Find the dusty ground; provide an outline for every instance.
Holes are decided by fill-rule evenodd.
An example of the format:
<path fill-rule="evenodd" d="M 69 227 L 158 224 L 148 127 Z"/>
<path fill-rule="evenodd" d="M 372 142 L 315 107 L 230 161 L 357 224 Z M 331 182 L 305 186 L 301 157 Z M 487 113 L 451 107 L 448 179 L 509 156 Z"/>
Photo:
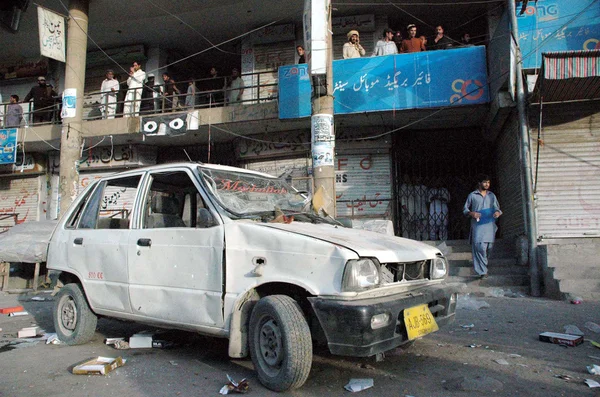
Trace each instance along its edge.
<path fill-rule="evenodd" d="M 412 347 L 389 352 L 383 362 L 376 363 L 373 359 L 351 359 L 333 356 L 323 350 L 316 351 L 310 377 L 302 389 L 283 394 L 297 396 L 334 396 L 350 394 L 343 388 L 350 378 L 374 378 L 374 387 L 359 393 L 364 396 L 404 396 L 427 397 L 466 396 L 600 396 L 600 389 L 591 389 L 582 381 L 589 378 L 600 382 L 600 376 L 587 374 L 586 365 L 600 364 L 600 350 L 587 341 L 578 347 L 568 348 L 538 341 L 538 334 L 545 331 L 563 332 L 563 325 L 575 324 L 585 333 L 585 338 L 600 341 L 600 334 L 593 333 L 583 325 L 589 320 L 600 324 L 600 302 L 585 301 L 580 305 L 534 298 L 483 298 L 463 297 L 455 324 L 416 342 Z M 0 308 L 21 303 L 32 315 L 23 317 L 0 316 L 0 396 L 132 396 L 215 396 L 226 381 L 226 373 L 238 380 L 248 377 L 251 388 L 247 395 L 264 396 L 277 395 L 261 386 L 254 374 L 250 360 L 233 360 L 227 357 L 227 341 L 182 333 L 173 335 L 182 345 L 170 350 L 153 349 L 117 350 L 103 343 L 105 337 L 127 336 L 149 327 L 109 320 L 101 320 L 94 341 L 81 346 L 47 345 L 43 342 L 17 343 L 16 334 L 20 328 L 36 324 L 49 332 L 53 331 L 51 315 L 52 301 L 30 301 L 32 295 L 11 295 L 0 293 Z M 98 356 L 115 357 L 119 355 L 127 359 L 126 365 L 105 376 L 84 376 L 70 374 L 71 366 L 86 359 Z M 483 303 L 490 307 L 473 310 L 465 308 Z M 497 363 L 501 359 L 507 360 L 508 366 Z M 36 296 L 50 297 L 44 292 Z"/>

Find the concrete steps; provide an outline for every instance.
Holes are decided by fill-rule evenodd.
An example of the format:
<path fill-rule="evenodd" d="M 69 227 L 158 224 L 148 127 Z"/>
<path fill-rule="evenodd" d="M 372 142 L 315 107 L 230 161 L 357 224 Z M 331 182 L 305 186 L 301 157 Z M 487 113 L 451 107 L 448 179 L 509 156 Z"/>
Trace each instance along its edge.
<path fill-rule="evenodd" d="M 471 251 L 471 247 L 467 240 L 445 241 L 449 251 L 446 256 L 449 262 L 450 268 L 448 282 L 460 282 L 466 285 L 466 292 L 487 295 L 496 295 L 505 293 L 525 295 L 529 292 L 530 280 L 528 274 L 529 269 L 525 266 L 520 266 L 516 264 L 515 244 L 511 241 L 503 240 L 497 240 L 489 260 L 488 275 L 487 279 L 481 279 L 474 274 Z M 440 242 L 427 242 L 432 245 L 439 246 Z"/>

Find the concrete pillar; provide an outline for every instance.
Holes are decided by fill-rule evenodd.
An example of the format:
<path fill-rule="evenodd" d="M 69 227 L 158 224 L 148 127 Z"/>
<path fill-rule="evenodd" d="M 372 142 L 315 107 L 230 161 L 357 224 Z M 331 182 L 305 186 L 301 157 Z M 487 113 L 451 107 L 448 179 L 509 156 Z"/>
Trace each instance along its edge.
<path fill-rule="evenodd" d="M 69 6 L 70 17 L 68 22 L 66 67 L 64 89 L 76 89 L 76 110 L 75 117 L 63 119 L 60 158 L 60 199 L 60 217 L 64 214 L 77 195 L 79 180 L 79 160 L 81 156 L 82 142 L 82 127 L 83 98 L 85 79 L 89 0 L 71 0 Z"/>
<path fill-rule="evenodd" d="M 311 130 L 313 165 L 314 192 L 317 192 L 321 187 L 324 192 L 327 200 L 323 201 L 326 205 L 322 208 L 329 216 L 336 217 L 335 167 L 335 132 L 333 120 L 333 90 L 332 61 L 333 57 L 332 50 L 331 17 L 331 11 L 329 10 L 329 15 L 327 41 L 327 59 L 326 76 L 313 76 L 313 91 L 315 94 L 312 105 Z M 315 137 L 315 128 L 317 124 L 325 124 L 328 117 L 331 121 L 331 165 L 321 165 L 315 164 L 315 159 L 323 155 L 323 152 L 318 145 L 326 142 L 316 142 Z"/>

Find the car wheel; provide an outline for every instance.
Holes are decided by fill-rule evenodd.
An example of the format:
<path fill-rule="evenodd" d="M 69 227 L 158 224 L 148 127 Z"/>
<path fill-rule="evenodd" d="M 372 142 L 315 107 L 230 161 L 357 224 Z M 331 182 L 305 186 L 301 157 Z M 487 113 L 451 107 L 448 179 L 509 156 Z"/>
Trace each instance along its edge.
<path fill-rule="evenodd" d="M 310 330 L 298 303 L 292 298 L 282 295 L 275 295 L 260 299 L 253 309 L 250 320 L 250 349 L 252 360 L 260 381 L 265 387 L 278 392 L 301 387 L 308 377 L 312 362 L 312 343 Z"/>
<path fill-rule="evenodd" d="M 97 317 L 91 310 L 80 285 L 71 283 L 62 287 L 57 295 L 54 308 L 54 321 L 55 331 L 60 341 L 68 345 L 76 345 L 88 342 L 93 336 L 95 332 L 97 324 Z"/>

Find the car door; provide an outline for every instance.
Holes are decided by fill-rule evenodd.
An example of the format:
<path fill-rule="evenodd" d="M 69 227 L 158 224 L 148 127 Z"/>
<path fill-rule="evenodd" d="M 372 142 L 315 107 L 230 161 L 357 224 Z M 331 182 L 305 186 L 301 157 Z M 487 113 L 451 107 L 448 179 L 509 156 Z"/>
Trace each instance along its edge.
<path fill-rule="evenodd" d="M 206 206 L 206 201 L 197 179 L 188 168 L 179 168 L 166 171 L 151 172 L 139 208 L 137 226 L 130 234 L 128 246 L 129 266 L 129 290 L 133 313 L 163 322 L 171 322 L 183 325 L 210 327 L 223 327 L 222 308 L 224 229 L 216 213 Z"/>
<path fill-rule="evenodd" d="M 103 179 L 99 182 L 81 209 L 66 228 L 67 239 L 66 244 L 68 265 L 80 276 L 90 304 L 95 310 L 131 313 L 128 290 L 127 243 L 130 231 L 130 221 L 142 174 L 130 176 Z"/>

